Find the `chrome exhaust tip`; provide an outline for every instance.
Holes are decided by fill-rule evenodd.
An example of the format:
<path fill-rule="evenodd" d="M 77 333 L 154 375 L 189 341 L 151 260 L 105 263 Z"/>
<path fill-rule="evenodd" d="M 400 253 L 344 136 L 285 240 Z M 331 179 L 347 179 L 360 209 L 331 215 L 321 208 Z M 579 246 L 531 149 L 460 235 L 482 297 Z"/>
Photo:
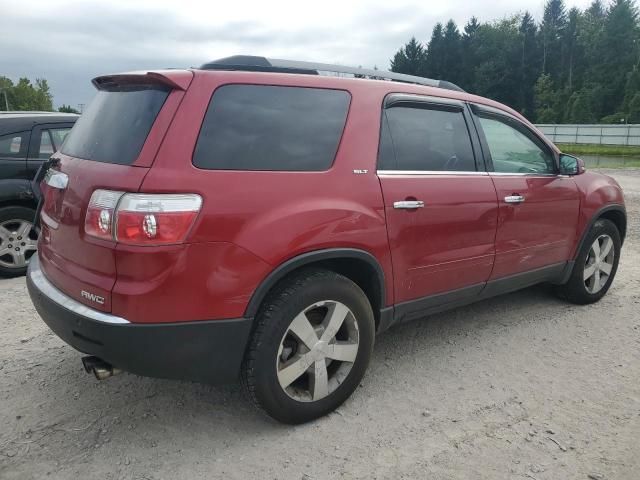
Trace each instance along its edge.
<path fill-rule="evenodd" d="M 93 356 L 88 356 L 82 358 L 83 367 L 87 373 L 93 373 L 97 380 L 103 380 L 117 374 L 123 371 L 114 367 L 110 364 L 97 357 Z"/>

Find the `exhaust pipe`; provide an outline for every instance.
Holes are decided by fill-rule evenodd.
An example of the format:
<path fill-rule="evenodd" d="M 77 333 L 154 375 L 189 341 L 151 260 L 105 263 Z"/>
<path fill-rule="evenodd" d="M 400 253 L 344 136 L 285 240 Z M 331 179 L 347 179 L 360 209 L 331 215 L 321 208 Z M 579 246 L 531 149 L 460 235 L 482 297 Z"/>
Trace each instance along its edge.
<path fill-rule="evenodd" d="M 114 367 L 110 364 L 97 357 L 93 356 L 82 357 L 82 361 L 85 371 L 88 373 L 93 373 L 97 380 L 103 380 L 110 377 L 122 372 L 122 370 Z"/>

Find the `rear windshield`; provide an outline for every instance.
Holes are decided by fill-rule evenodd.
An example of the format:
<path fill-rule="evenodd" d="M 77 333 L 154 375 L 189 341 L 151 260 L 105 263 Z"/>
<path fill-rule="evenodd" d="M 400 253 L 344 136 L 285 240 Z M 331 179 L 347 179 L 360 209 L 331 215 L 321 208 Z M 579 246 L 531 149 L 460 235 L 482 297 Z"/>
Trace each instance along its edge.
<path fill-rule="evenodd" d="M 127 86 L 105 91 L 100 91 L 80 117 L 67 137 L 61 152 L 74 157 L 101 162 L 127 165 L 133 163 L 137 158 L 153 124 L 170 91 L 156 86 Z"/>
<path fill-rule="evenodd" d="M 350 94 L 344 91 L 325 89 L 256 85 L 228 85 L 218 88 L 212 98 L 202 126 L 193 157 L 194 166 L 205 169 L 292 171 L 318 171 L 327 170 L 333 162 L 342 134 L 350 101 Z"/>

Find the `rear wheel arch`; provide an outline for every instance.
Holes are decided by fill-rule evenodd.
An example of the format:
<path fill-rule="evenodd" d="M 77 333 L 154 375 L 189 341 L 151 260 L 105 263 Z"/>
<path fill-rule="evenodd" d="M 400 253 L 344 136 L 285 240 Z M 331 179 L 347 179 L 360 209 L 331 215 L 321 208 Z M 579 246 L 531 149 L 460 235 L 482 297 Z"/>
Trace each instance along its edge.
<path fill-rule="evenodd" d="M 351 248 L 335 248 L 312 251 L 294 257 L 281 264 L 270 273 L 260 284 L 254 292 L 245 311 L 245 317 L 255 317 L 261 305 L 271 290 L 294 273 L 305 268 L 315 268 L 333 271 L 348 278 L 361 288 L 369 300 L 373 311 L 377 328 L 380 321 L 381 311 L 385 306 L 385 277 L 383 269 L 377 259 L 371 254 L 363 250 Z"/>

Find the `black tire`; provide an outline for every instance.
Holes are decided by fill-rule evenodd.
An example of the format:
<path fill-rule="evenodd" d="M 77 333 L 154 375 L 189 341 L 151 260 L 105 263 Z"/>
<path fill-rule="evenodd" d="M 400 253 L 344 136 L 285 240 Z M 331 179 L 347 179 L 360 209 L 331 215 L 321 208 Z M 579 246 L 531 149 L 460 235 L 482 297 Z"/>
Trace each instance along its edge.
<path fill-rule="evenodd" d="M 34 223 L 36 211 L 30 208 L 21 206 L 10 206 L 8 207 L 0 208 L 0 225 L 9 223 L 26 221 L 32 223 Z M 27 266 L 17 267 L 12 267 L 0 264 L 0 277 L 12 277 L 24 275 L 27 269 Z M 0 251 L 8 245 L 8 239 L 3 239 L 0 235 Z M 29 255 L 34 254 L 33 251 L 29 251 Z M 4 257 L 9 264 L 8 257 Z M 0 257 L 0 261 L 4 258 Z M 14 242 L 19 240 L 14 239 Z"/>
<path fill-rule="evenodd" d="M 331 271 L 315 269 L 308 269 L 295 274 L 275 288 L 264 301 L 256 318 L 256 326 L 242 367 L 242 382 L 254 403 L 273 418 L 283 423 L 298 424 L 310 421 L 331 412 L 343 403 L 358 387 L 369 363 L 374 344 L 375 326 L 373 311 L 365 294 L 355 283 L 343 276 Z M 359 339 L 355 361 L 349 363 L 350 369 L 348 373 L 326 397 L 317 400 L 302 401 L 292 398 L 278 382 L 278 365 L 280 361 L 280 345 L 296 316 L 318 302 L 328 301 L 341 303 L 349 309 L 352 316 L 346 317 L 356 322 Z"/>
<path fill-rule="evenodd" d="M 587 234 L 584 243 L 577 257 L 569 280 L 563 285 L 557 286 L 557 292 L 560 297 L 573 303 L 582 305 L 597 302 L 606 294 L 610 287 L 617 271 L 621 249 L 621 241 L 620 234 L 615 224 L 609 220 L 605 219 L 598 219 Z M 589 292 L 584 277 L 585 270 L 592 245 L 597 239 L 604 235 L 610 237 L 613 242 L 614 257 L 613 260 L 613 266 L 609 275 L 601 289 L 594 293 Z"/>

